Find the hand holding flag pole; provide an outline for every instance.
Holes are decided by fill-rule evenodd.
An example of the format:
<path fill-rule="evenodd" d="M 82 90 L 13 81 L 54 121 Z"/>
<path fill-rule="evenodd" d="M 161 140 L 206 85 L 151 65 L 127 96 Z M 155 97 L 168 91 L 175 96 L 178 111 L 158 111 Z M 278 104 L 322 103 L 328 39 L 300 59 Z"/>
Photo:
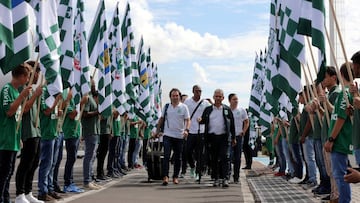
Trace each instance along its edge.
<path fill-rule="evenodd" d="M 21 110 L 17 124 L 16 132 L 18 132 L 21 122 L 23 113 L 24 113 L 25 106 L 28 99 L 28 97 L 26 97 L 23 101 L 23 103 L 21 105 Z M 31 76 L 27 86 L 28 87 L 32 86 L 32 85 L 34 78 L 35 72 L 36 71 L 31 71 Z M 40 58 L 39 54 L 35 62 L 33 69 L 34 70 L 34 67 L 37 67 L 39 62 L 39 56 Z"/>

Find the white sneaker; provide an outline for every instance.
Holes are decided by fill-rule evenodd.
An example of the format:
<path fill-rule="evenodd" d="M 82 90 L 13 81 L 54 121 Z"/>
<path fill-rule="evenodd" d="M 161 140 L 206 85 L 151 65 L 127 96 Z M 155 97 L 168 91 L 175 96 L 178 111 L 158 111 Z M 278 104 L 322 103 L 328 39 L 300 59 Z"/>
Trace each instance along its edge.
<path fill-rule="evenodd" d="M 288 181 L 288 182 L 293 184 L 297 184 L 301 182 L 302 180 L 296 177 L 293 178 Z"/>
<path fill-rule="evenodd" d="M 31 203 L 44 203 L 44 201 L 39 200 L 32 195 L 32 192 L 28 193 L 30 194 L 25 195 L 25 198 Z"/>
<path fill-rule="evenodd" d="M 196 167 L 190 169 L 190 176 L 191 178 L 195 178 L 195 168 Z"/>
<path fill-rule="evenodd" d="M 84 188 L 92 190 L 98 190 L 102 189 L 102 186 L 96 184 L 92 182 L 89 183 L 85 185 L 84 184 Z"/>
<path fill-rule="evenodd" d="M 25 194 L 21 194 L 17 196 L 15 200 L 15 203 L 31 203 L 26 199 Z"/>

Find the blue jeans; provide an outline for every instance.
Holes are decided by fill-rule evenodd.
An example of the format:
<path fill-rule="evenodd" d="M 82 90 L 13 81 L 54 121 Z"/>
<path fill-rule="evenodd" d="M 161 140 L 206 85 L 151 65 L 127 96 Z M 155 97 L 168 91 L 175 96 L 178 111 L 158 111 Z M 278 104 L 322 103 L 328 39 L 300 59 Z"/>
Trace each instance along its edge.
<path fill-rule="evenodd" d="M 330 179 L 328 175 L 327 175 L 324 158 L 323 153 L 323 145 L 321 139 L 314 139 L 314 146 L 316 163 L 318 167 L 320 175 L 320 179 L 322 184 L 327 184 L 327 185 L 330 189 Z"/>
<path fill-rule="evenodd" d="M 68 138 L 70 139 L 65 139 L 65 144 L 67 155 L 64 172 L 64 185 L 67 186 L 68 186 L 73 183 L 73 167 L 77 157 L 77 153 L 79 144 L 79 138 Z"/>
<path fill-rule="evenodd" d="M 235 181 L 238 181 L 239 179 L 240 170 L 241 160 L 242 147 L 243 141 L 243 137 L 241 136 L 236 136 L 236 145 L 232 147 L 231 152 L 231 156 L 230 160 L 234 161 L 233 162 L 234 172 L 233 177 Z M 229 170 L 231 173 L 231 165 L 228 166 L 230 166 L 230 170 Z"/>
<path fill-rule="evenodd" d="M 314 150 L 314 141 L 312 138 L 306 137 L 304 145 L 304 155 L 306 163 L 308 167 L 308 174 L 309 178 L 308 181 L 311 182 L 317 182 L 316 173 L 315 153 Z"/>
<path fill-rule="evenodd" d="M 126 135 L 122 135 L 119 140 L 119 168 L 126 168 L 126 153 L 128 150 L 129 138 L 130 137 Z"/>
<path fill-rule="evenodd" d="M 281 139 L 275 146 L 275 148 L 277 155 L 279 166 L 280 167 L 279 172 L 284 173 L 285 173 L 286 167 L 286 158 L 285 156 L 283 147 L 282 142 L 283 139 Z"/>
<path fill-rule="evenodd" d="M 171 150 L 173 150 L 173 154 L 174 168 L 173 178 L 178 178 L 179 172 L 180 172 L 181 162 L 181 156 L 183 144 L 183 139 L 179 139 L 166 136 L 163 136 L 164 154 L 164 161 L 162 166 L 163 176 L 164 178 L 165 176 L 169 177 L 169 163 L 171 154 Z"/>
<path fill-rule="evenodd" d="M 360 149 L 355 149 L 353 150 L 355 157 L 356 163 L 358 166 L 356 167 L 360 167 Z"/>
<path fill-rule="evenodd" d="M 98 139 L 98 135 L 86 135 L 84 136 L 85 148 L 85 153 L 83 161 L 83 173 L 84 179 L 83 181 L 85 185 L 91 182 L 92 170 L 93 165 L 96 155 L 96 147 Z"/>
<path fill-rule="evenodd" d="M 40 195 L 44 195 L 48 193 L 53 191 L 53 177 L 55 165 L 57 160 L 58 150 L 55 150 L 55 139 L 51 140 L 41 140 L 40 143 L 40 162 L 39 166 L 38 185 L 39 190 L 38 194 Z"/>
<path fill-rule="evenodd" d="M 331 154 L 332 169 L 334 178 L 335 178 L 338 189 L 339 195 L 339 203 L 349 203 L 351 200 L 351 191 L 350 184 L 344 181 L 344 175 L 346 174 L 348 159 L 348 155 L 332 151 Z"/>
<path fill-rule="evenodd" d="M 134 151 L 132 155 L 132 160 L 133 164 L 138 164 L 138 162 L 140 150 L 142 146 L 142 140 L 138 138 L 135 141 L 135 146 Z"/>
<path fill-rule="evenodd" d="M 294 174 L 296 178 L 302 179 L 303 175 L 303 161 L 301 155 L 301 148 L 300 143 L 293 143 L 295 144 L 290 144 L 290 154 L 294 162 L 293 161 L 294 169 Z"/>
<path fill-rule="evenodd" d="M 59 169 L 63 156 L 63 147 L 64 133 L 62 132 L 60 132 L 55 140 L 55 151 L 57 151 L 56 154 L 53 155 L 57 157 L 54 157 L 54 159 L 55 165 L 53 175 L 53 186 L 59 186 L 58 181 L 58 175 Z"/>
<path fill-rule="evenodd" d="M 282 139 L 282 145 L 284 154 L 288 168 L 288 172 L 292 175 L 294 175 L 294 171 L 295 172 L 293 163 L 290 157 L 289 147 L 286 139 Z"/>
<path fill-rule="evenodd" d="M 9 189 L 11 177 L 14 171 L 17 151 L 0 150 L 0 203 L 6 203 L 11 202 L 10 198 Z"/>

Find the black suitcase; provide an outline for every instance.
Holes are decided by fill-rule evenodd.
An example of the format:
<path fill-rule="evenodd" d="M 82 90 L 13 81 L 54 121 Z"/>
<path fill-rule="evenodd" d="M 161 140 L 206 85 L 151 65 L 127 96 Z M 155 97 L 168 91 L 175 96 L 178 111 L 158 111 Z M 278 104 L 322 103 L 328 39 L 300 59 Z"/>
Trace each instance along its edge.
<path fill-rule="evenodd" d="M 149 139 L 148 147 L 146 157 L 146 161 L 147 165 L 146 166 L 148 174 L 148 182 L 150 182 L 150 180 L 161 180 L 163 179 L 162 170 L 162 165 L 164 157 L 164 154 L 162 148 L 162 143 L 159 142 L 152 139 Z"/>

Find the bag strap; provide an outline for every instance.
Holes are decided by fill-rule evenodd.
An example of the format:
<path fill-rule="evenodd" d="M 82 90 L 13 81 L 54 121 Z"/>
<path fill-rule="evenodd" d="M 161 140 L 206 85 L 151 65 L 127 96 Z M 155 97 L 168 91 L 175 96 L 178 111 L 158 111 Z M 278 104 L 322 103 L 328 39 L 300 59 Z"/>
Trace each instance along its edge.
<path fill-rule="evenodd" d="M 202 99 L 198 104 L 194 110 L 191 115 L 190 120 L 192 119 L 195 113 L 203 101 Z"/>
<path fill-rule="evenodd" d="M 166 119 L 168 107 L 169 107 L 169 103 L 167 103 L 166 105 L 165 103 L 165 107 L 164 111 L 165 109 L 164 114 L 164 121 L 163 122 L 167 121 L 167 125 L 169 128 L 169 124 L 167 119 Z M 164 125 L 165 127 L 165 124 Z"/>

